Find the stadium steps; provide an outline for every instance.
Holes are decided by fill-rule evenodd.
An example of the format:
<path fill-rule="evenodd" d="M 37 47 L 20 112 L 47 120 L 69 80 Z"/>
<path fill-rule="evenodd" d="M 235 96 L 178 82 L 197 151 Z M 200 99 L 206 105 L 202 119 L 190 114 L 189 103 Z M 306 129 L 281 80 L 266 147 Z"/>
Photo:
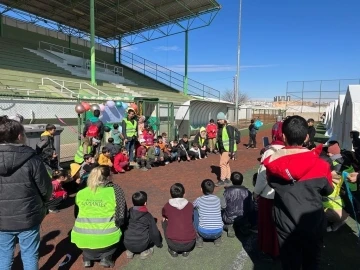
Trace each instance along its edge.
<path fill-rule="evenodd" d="M 24 49 L 27 45 L 22 42 L 20 43 L 16 40 L 4 38 L 0 38 L 0 87 L 2 82 L 2 84 L 12 88 L 19 88 L 33 90 L 30 95 L 39 96 L 51 96 L 62 97 L 65 93 L 51 92 L 55 90 L 47 87 L 41 87 L 43 77 L 47 77 L 58 80 L 81 82 L 89 82 L 75 76 L 45 59 Z M 126 85 L 122 88 L 106 82 L 98 81 L 96 88 L 109 95 L 124 100 L 132 100 L 133 97 L 153 97 L 165 102 L 173 102 L 180 105 L 190 99 L 179 92 L 163 84 L 125 66 L 122 66 L 124 70 L 124 77 L 137 83 L 137 85 Z M 93 89 L 81 89 L 75 84 L 73 85 L 66 83 L 67 88 L 81 95 L 94 99 L 97 95 Z M 13 91 L 7 91 L 5 94 L 14 95 Z M 45 86 L 51 86 L 51 84 L 45 81 Z M 40 91 L 50 91 L 48 94 Z"/>

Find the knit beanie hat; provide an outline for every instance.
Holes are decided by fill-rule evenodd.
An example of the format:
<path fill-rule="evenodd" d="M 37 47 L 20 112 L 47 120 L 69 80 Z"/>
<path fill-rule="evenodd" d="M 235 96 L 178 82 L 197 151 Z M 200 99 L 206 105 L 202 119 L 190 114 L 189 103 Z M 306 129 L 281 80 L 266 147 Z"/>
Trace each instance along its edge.
<path fill-rule="evenodd" d="M 328 146 L 328 153 L 330 153 L 334 155 L 339 154 L 340 154 L 340 150 L 341 151 L 338 143 L 335 143 Z"/>
<path fill-rule="evenodd" d="M 224 113 L 223 112 L 219 112 L 217 115 L 217 120 L 226 120 L 226 117 Z"/>

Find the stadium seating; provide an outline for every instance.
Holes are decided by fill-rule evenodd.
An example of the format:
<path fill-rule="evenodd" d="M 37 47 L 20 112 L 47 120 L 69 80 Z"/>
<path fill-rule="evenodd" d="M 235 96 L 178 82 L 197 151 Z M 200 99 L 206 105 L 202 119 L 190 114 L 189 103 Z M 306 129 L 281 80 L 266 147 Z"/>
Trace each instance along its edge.
<path fill-rule="evenodd" d="M 124 67 L 124 76 L 137 84 L 136 86 L 132 85 L 125 85 L 121 88 L 118 88 L 114 85 L 107 82 L 99 81 L 95 89 L 86 86 L 79 87 L 79 82 L 88 83 L 83 78 L 79 78 L 71 74 L 71 73 L 39 56 L 26 50 L 27 44 L 19 43 L 19 41 L 6 38 L 0 38 L 0 89 L 2 94 L 10 95 L 33 96 L 69 97 L 71 92 L 87 97 L 92 98 L 99 96 L 104 97 L 108 95 L 112 97 L 118 97 L 125 100 L 130 99 L 137 96 L 142 97 L 155 97 L 165 102 L 173 102 L 180 105 L 190 99 L 190 98 L 171 88 L 126 67 Z M 42 79 L 47 77 L 56 80 L 61 84 L 64 82 L 65 88 L 72 92 L 63 91 L 61 92 L 57 84 L 53 83 L 49 80 L 45 80 L 42 86 Z M 96 89 L 99 89 L 102 93 L 97 93 Z"/>

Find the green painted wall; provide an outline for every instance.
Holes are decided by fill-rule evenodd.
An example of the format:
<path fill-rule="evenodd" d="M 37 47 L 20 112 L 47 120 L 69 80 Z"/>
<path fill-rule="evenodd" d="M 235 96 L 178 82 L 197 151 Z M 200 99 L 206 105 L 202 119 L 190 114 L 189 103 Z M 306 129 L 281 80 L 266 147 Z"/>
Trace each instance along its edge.
<path fill-rule="evenodd" d="M 38 33 L 32 32 L 22 29 L 3 24 L 3 37 L 10 38 L 10 39 L 19 40 L 20 42 L 27 43 L 23 45 L 35 49 L 37 49 L 39 45 L 39 41 L 42 41 L 54 44 L 68 48 L 69 45 L 68 40 L 63 40 L 48 36 L 42 35 Z M 114 54 L 96 50 L 96 58 L 104 61 L 108 63 L 114 63 Z M 79 50 L 87 54 L 86 57 L 90 59 L 90 48 L 83 46 L 77 44 L 71 43 L 71 49 Z"/>

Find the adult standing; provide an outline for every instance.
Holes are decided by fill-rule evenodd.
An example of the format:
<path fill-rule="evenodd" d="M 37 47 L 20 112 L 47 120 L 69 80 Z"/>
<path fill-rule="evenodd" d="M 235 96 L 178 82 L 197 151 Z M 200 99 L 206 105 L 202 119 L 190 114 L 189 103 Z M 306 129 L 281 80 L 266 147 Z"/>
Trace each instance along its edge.
<path fill-rule="evenodd" d="M 216 185 L 217 186 L 231 185 L 230 176 L 231 178 L 230 160 L 234 155 L 237 150 L 237 146 L 235 142 L 235 130 L 232 126 L 228 125 L 225 114 L 222 112 L 217 113 L 217 120 L 219 128 L 218 130 L 217 139 L 218 149 L 220 153 L 220 178 Z"/>
<path fill-rule="evenodd" d="M 93 113 L 93 117 L 90 117 L 86 122 L 83 131 L 84 142 L 83 147 L 83 153 L 85 154 L 89 154 L 88 150 L 88 146 L 91 146 L 92 138 L 94 138 L 100 141 L 100 142 L 96 147 L 96 154 L 99 154 L 102 138 L 103 140 L 104 130 L 104 126 L 103 122 L 99 119 L 100 115 L 100 110 L 94 110 Z"/>
<path fill-rule="evenodd" d="M 129 108 L 127 112 L 127 116 L 122 122 L 122 132 L 124 139 L 125 146 L 129 154 L 129 159 L 132 164 L 134 161 L 134 153 L 135 145 L 137 141 L 137 133 L 138 135 L 137 128 L 137 122 L 135 118 L 135 110 L 131 108 Z"/>
<path fill-rule="evenodd" d="M 20 246 L 21 256 L 24 270 L 34 270 L 38 269 L 38 250 L 40 242 L 40 225 L 46 214 L 47 210 L 45 204 L 50 198 L 52 194 L 52 186 L 51 179 L 43 163 L 40 158 L 33 149 L 25 145 L 25 140 L 24 127 L 17 121 L 9 119 L 4 115 L 0 119 L 0 183 L 0 252 L 1 256 L 0 265 L 0 269 L 11 269 L 14 251 L 17 237 Z"/>
<path fill-rule="evenodd" d="M 261 159 L 261 164 L 258 171 L 256 182 L 254 190 L 254 197 L 258 202 L 258 241 L 259 249 L 264 253 L 270 256 L 274 259 L 279 256 L 279 247 L 278 240 L 275 223 L 272 216 L 272 212 L 274 203 L 274 199 L 275 191 L 268 184 L 266 173 L 266 169 L 264 165 L 263 166 L 263 161 L 270 156 L 276 151 L 284 147 L 281 125 L 273 134 L 273 140 L 270 146 L 267 147 Z"/>
<path fill-rule="evenodd" d="M 126 212 L 127 213 L 125 197 L 123 190 L 108 179 L 110 175 L 110 168 L 106 166 L 101 166 L 96 168 L 92 169 L 87 181 L 87 187 L 77 193 L 75 203 L 75 224 L 71 233 L 71 241 L 76 244 L 78 248 L 82 249 L 83 253 L 83 257 L 84 267 L 91 267 L 94 260 L 100 260 L 100 265 L 104 267 L 113 267 L 114 263 L 112 257 L 116 250 L 122 233 L 120 228 L 124 225 Z"/>

